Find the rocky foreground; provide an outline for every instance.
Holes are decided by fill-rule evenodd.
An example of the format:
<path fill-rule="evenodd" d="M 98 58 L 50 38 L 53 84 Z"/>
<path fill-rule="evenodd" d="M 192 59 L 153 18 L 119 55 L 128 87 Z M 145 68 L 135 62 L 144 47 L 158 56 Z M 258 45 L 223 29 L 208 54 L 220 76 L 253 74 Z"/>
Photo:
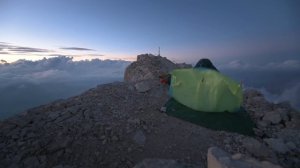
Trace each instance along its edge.
<path fill-rule="evenodd" d="M 137 168 L 146 167 L 197 167 L 201 168 L 224 167 L 300 167 L 300 115 L 287 104 L 274 104 L 266 101 L 262 94 L 254 90 L 247 90 L 244 94 L 244 106 L 257 125 L 255 137 L 249 137 L 235 133 L 220 131 L 215 131 L 169 116 L 159 110 L 168 99 L 167 88 L 158 82 L 158 75 L 173 70 L 171 69 L 189 66 L 184 64 L 178 65 L 162 57 L 150 55 L 139 55 L 137 61 L 128 67 L 125 73 L 125 82 L 121 82 L 102 85 L 89 90 L 82 94 L 65 100 L 61 100 L 45 105 L 30 109 L 18 115 L 5 120 L 0 123 L 0 167 L 7 168 L 27 167 L 50 168 L 109 167 L 133 167 Z"/>

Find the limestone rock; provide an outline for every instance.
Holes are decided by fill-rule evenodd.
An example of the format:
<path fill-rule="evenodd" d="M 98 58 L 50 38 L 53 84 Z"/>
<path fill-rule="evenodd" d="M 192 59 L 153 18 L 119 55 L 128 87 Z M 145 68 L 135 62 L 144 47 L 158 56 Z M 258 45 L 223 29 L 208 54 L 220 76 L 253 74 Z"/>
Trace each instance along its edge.
<path fill-rule="evenodd" d="M 137 56 L 137 61 L 136 61 L 131 64 L 126 68 L 124 76 L 124 80 L 128 82 L 135 82 L 144 80 L 149 79 L 158 79 L 159 75 L 167 73 L 176 68 L 182 68 L 191 67 L 190 65 L 184 64 L 180 64 L 178 65 L 172 62 L 166 58 L 164 57 L 159 56 L 155 56 L 151 54 L 143 54 Z"/>
<path fill-rule="evenodd" d="M 215 147 L 212 147 L 208 149 L 207 160 L 208 168 L 225 168 L 224 164 L 225 165 L 229 164 L 231 156 L 227 153 L 219 148 Z"/>
<path fill-rule="evenodd" d="M 248 89 L 244 91 L 244 97 L 245 99 L 257 97 L 261 97 L 264 95 L 262 93 L 257 90 L 253 89 Z"/>
<path fill-rule="evenodd" d="M 279 108 L 275 110 L 275 112 L 279 113 L 281 117 L 282 120 L 286 122 L 287 121 L 289 121 L 289 112 L 287 108 Z"/>
<path fill-rule="evenodd" d="M 276 152 L 284 154 L 285 153 L 289 151 L 289 147 L 284 143 L 282 139 L 268 138 L 263 140 Z"/>
<path fill-rule="evenodd" d="M 266 100 L 263 95 L 259 91 L 251 89 L 248 89 L 244 91 L 244 105 L 247 110 L 248 111 L 256 118 L 260 118 L 264 116 L 264 113 L 274 110 L 273 109 L 274 104 L 271 103 Z"/>
<path fill-rule="evenodd" d="M 28 157 L 30 158 L 26 158 L 24 161 L 24 162 L 25 167 L 34 167 L 32 168 L 36 167 L 36 168 L 40 167 L 40 164 L 38 158 L 34 157 Z"/>
<path fill-rule="evenodd" d="M 208 149 L 207 160 L 208 168 L 281 168 L 280 166 L 276 165 L 273 164 L 267 161 L 263 161 L 261 162 L 253 158 L 244 156 L 245 155 L 240 154 L 236 154 L 232 156 L 228 153 L 217 147 L 212 147 Z"/>
<path fill-rule="evenodd" d="M 134 85 L 136 90 L 139 92 L 144 92 L 149 91 L 152 87 L 151 88 L 151 83 L 148 81 L 142 81 L 140 82 L 139 82 Z"/>
<path fill-rule="evenodd" d="M 280 123 L 281 119 L 282 120 L 280 113 L 279 113 L 275 111 L 273 112 L 269 112 L 264 115 L 263 120 L 268 121 L 269 121 L 273 124 L 277 124 Z"/>
<path fill-rule="evenodd" d="M 141 146 L 143 146 L 144 145 L 146 141 L 146 137 L 142 131 L 140 130 L 139 130 L 134 134 L 133 139 L 135 142 L 136 143 Z"/>
<path fill-rule="evenodd" d="M 243 145 L 247 150 L 248 151 L 255 156 L 258 157 L 265 158 L 263 159 L 271 157 L 273 154 L 271 150 L 270 150 L 263 144 L 257 140 L 253 138 L 245 138 L 242 142 Z"/>
<path fill-rule="evenodd" d="M 280 130 L 277 134 L 276 132 L 276 136 L 286 142 L 293 142 L 299 149 L 300 145 L 300 137 L 299 130 L 287 129 L 284 129 Z"/>

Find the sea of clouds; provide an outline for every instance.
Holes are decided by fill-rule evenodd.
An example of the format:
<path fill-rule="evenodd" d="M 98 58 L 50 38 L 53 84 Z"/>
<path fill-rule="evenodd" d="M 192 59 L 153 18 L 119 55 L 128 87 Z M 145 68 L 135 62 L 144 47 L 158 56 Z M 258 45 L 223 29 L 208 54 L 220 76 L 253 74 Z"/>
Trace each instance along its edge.
<path fill-rule="evenodd" d="M 271 62 L 264 64 L 255 64 L 245 63 L 241 61 L 236 60 L 220 67 L 220 70 L 224 73 L 243 83 L 245 88 L 252 88 L 260 90 L 265 96 L 268 100 L 277 103 L 287 101 L 296 109 L 300 110 L 300 60 L 287 60 L 280 62 Z"/>
<path fill-rule="evenodd" d="M 131 62 L 120 60 L 101 60 L 97 59 L 81 61 L 73 61 L 72 57 L 61 56 L 35 61 L 21 60 L 8 64 L 3 61 L 3 64 L 0 64 L 0 119 L 6 118 L 29 108 L 50 102 L 59 99 L 65 98 L 79 94 L 86 90 L 96 86 L 100 84 L 118 81 L 122 81 L 125 69 Z"/>

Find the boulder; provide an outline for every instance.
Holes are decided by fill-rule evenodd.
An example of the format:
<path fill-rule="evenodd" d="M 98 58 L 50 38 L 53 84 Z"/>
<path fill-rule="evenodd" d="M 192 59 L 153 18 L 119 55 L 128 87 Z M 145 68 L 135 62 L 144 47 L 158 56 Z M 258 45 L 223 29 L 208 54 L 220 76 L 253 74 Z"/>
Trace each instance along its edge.
<path fill-rule="evenodd" d="M 273 112 L 269 112 L 264 115 L 263 120 L 271 122 L 273 124 L 278 124 L 280 123 L 282 119 L 280 113 L 279 113 L 276 111 L 271 111 Z"/>
<path fill-rule="evenodd" d="M 242 142 L 243 145 L 247 150 L 249 152 L 256 157 L 262 158 L 264 159 L 273 157 L 274 153 L 263 144 L 257 140 L 253 138 L 244 138 Z"/>
<path fill-rule="evenodd" d="M 264 139 L 264 140 L 275 152 L 283 154 L 289 151 L 289 147 L 286 145 L 282 139 L 268 138 Z"/>
<path fill-rule="evenodd" d="M 280 114 L 282 120 L 286 122 L 287 121 L 289 121 L 289 110 L 286 108 L 277 108 L 275 111 L 275 112 Z"/>
<path fill-rule="evenodd" d="M 273 109 L 274 104 L 269 102 L 264 98 L 263 94 L 256 90 L 252 89 L 248 89 L 244 91 L 244 105 L 245 107 L 248 111 L 253 113 L 252 115 L 256 118 L 261 118 L 264 114 L 265 113 L 269 111 L 272 111 Z"/>
<path fill-rule="evenodd" d="M 297 146 L 299 149 L 300 145 L 300 137 L 299 130 L 289 129 L 284 129 L 280 130 L 280 131 L 276 133 L 276 136 L 286 142 L 291 142 Z"/>
<path fill-rule="evenodd" d="M 257 90 L 253 89 L 248 89 L 244 91 L 244 99 L 247 99 L 255 97 L 263 97 L 263 94 Z"/>
<path fill-rule="evenodd" d="M 134 85 L 136 90 L 139 92 L 141 92 L 141 93 L 149 91 L 153 86 L 152 82 L 146 80 L 144 81 L 139 82 Z"/>
<path fill-rule="evenodd" d="M 141 146 L 143 146 L 144 145 L 146 141 L 146 137 L 144 133 L 142 132 L 144 131 L 139 130 L 134 134 L 133 138 L 134 142 Z"/>
<path fill-rule="evenodd" d="M 276 165 L 267 161 L 259 161 L 253 158 L 245 156 L 245 155 L 239 153 L 231 156 L 230 154 L 221 149 L 217 147 L 212 147 L 208 149 L 207 160 L 208 168 L 281 168 L 281 166 Z"/>
<path fill-rule="evenodd" d="M 219 148 L 215 147 L 212 147 L 208 149 L 207 160 L 208 168 L 225 168 L 226 165 L 229 164 L 231 159 L 230 158 L 231 156 L 226 152 Z"/>

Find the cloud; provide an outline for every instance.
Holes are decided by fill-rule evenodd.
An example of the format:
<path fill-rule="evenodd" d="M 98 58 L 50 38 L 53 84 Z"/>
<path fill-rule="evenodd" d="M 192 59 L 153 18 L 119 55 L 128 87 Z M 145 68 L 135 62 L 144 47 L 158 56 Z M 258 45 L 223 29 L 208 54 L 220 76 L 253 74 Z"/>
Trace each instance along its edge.
<path fill-rule="evenodd" d="M 55 57 L 68 55 L 70 57 L 75 57 L 81 59 L 85 59 L 98 58 L 104 56 L 104 54 L 98 53 L 94 53 L 96 52 L 91 53 L 91 51 L 95 51 L 97 50 L 87 48 L 79 47 L 63 47 L 59 48 L 60 50 L 51 50 L 43 48 L 30 47 L 15 45 L 13 45 L 9 43 L 4 42 L 0 42 L 0 55 L 17 55 L 29 57 L 31 56 L 40 57 Z M 75 52 L 74 51 L 78 51 L 82 51 L 79 55 L 78 52 L 73 53 Z M 61 50 L 67 50 L 65 51 L 61 51 Z"/>
<path fill-rule="evenodd" d="M 300 61 L 298 60 L 288 60 L 278 63 L 273 63 L 275 62 L 268 63 L 265 67 L 264 65 L 264 69 L 268 69 L 277 70 L 275 69 L 284 70 L 295 70 L 299 69 L 300 71 Z"/>
<path fill-rule="evenodd" d="M 66 50 L 71 50 L 84 51 L 95 51 L 95 50 L 87 48 L 75 47 L 62 47 L 59 49 Z"/>
<path fill-rule="evenodd" d="M 270 92 L 264 88 L 259 89 L 269 101 L 271 101 L 275 103 L 278 103 L 286 101 L 290 102 L 290 104 L 294 107 L 298 109 L 300 109 L 300 82 L 299 82 L 288 88 L 286 88 L 279 94 L 275 94 Z"/>
<path fill-rule="evenodd" d="M 4 42 L 0 42 L 0 45 L 7 45 L 11 43 Z"/>
<path fill-rule="evenodd" d="M 271 62 L 264 64 L 259 63 L 253 64 L 237 60 L 232 61 L 224 65 L 219 68 L 221 72 L 231 77 L 237 81 L 241 82 L 247 87 L 251 87 L 260 90 L 265 94 L 268 99 L 277 103 L 281 101 L 288 101 L 296 108 L 300 109 L 300 77 L 300 61 L 290 59 L 280 62 Z"/>
<path fill-rule="evenodd" d="M 271 62 L 264 64 L 257 63 L 255 64 L 246 63 L 242 61 L 238 60 L 234 60 L 230 62 L 229 63 L 222 66 L 220 66 L 220 69 L 228 70 L 232 69 L 230 70 L 255 70 L 264 71 L 268 70 L 272 71 L 281 70 L 300 70 L 300 61 L 298 60 L 287 60 L 280 62 Z"/>
<path fill-rule="evenodd" d="M 38 48 L 28 47 L 12 45 L 8 43 L 1 42 L 0 45 L 0 50 L 1 50 L 7 54 L 11 54 L 20 53 L 24 54 L 29 53 L 46 53 L 51 52 L 50 50 L 46 49 Z"/>
<path fill-rule="evenodd" d="M 0 52 L 0 54 L 4 54 L 5 55 L 10 53 L 8 52 Z"/>
<path fill-rule="evenodd" d="M 106 56 L 104 54 L 68 54 L 69 57 L 99 57 Z M 60 56 L 64 57 L 66 55 L 58 54 L 50 54 L 46 56 L 57 57 L 62 57 Z"/>
<path fill-rule="evenodd" d="M 45 104 L 58 99 L 67 98 L 81 93 L 100 84 L 118 81 L 122 81 L 125 68 L 131 63 L 127 61 L 115 60 L 101 60 L 97 59 L 80 61 L 74 61 L 71 57 L 62 56 L 58 57 L 53 57 L 36 61 L 21 60 L 8 64 L 0 64 L 0 119 L 25 110 L 29 108 L 43 104 Z"/>
<path fill-rule="evenodd" d="M 13 48 L 9 48 L 9 52 L 10 51 L 21 53 L 27 53 L 42 52 L 50 52 L 50 50 L 38 48 L 24 47 L 11 47 Z"/>
<path fill-rule="evenodd" d="M 57 82 L 62 81 L 66 82 L 73 81 L 91 80 L 104 78 L 117 78 L 122 79 L 125 68 L 129 65 L 130 62 L 126 61 L 101 60 L 97 59 L 80 61 L 73 61 L 72 57 L 61 56 L 47 59 L 45 58 L 41 60 L 37 61 L 19 60 L 8 65 L 4 66 L 0 66 L 0 87 L 4 85 L 9 85 L 12 83 L 33 82 L 34 83 Z"/>

